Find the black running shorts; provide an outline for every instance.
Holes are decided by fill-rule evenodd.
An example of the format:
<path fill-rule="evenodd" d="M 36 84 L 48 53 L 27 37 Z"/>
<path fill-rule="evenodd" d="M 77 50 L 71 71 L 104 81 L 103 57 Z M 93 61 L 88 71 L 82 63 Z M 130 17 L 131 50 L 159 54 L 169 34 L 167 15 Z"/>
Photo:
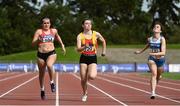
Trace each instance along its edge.
<path fill-rule="evenodd" d="M 83 63 L 88 65 L 93 63 L 97 64 L 97 58 L 96 54 L 92 55 L 89 55 L 81 54 L 79 63 L 82 64 Z"/>
<path fill-rule="evenodd" d="M 40 53 L 38 50 L 37 57 L 43 59 L 46 63 L 47 58 L 51 55 L 56 54 L 55 50 L 53 50 L 47 53 Z"/>

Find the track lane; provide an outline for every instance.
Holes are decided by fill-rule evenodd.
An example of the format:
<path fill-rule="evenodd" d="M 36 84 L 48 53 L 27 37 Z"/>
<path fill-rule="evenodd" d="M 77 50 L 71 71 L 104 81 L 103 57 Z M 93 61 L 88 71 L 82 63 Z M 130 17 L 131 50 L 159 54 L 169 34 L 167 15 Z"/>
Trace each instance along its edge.
<path fill-rule="evenodd" d="M 35 76 L 29 73 L 28 73 L 23 75 L 19 74 L 22 76 L 15 77 L 7 80 L 1 81 L 0 82 L 0 95 L 1 95 L 14 87 L 17 86 L 22 83 L 26 81 L 31 78 L 33 77 L 31 76 Z"/>
<path fill-rule="evenodd" d="M 128 88 L 126 89 L 130 88 L 129 89 L 127 92 L 127 96 L 129 93 L 128 91 L 132 91 L 133 90 L 135 92 L 143 92 L 147 95 L 143 97 L 145 98 L 141 98 L 141 100 L 146 101 L 146 103 L 141 105 L 147 105 L 151 104 L 156 105 L 176 105 L 180 103 L 179 98 L 177 92 L 170 90 L 157 88 L 157 94 L 161 94 L 159 96 L 161 97 L 156 97 L 156 99 L 155 100 L 151 100 L 150 97 L 150 87 L 149 85 L 145 85 L 141 83 L 138 83 L 126 80 L 128 78 L 124 78 L 124 79 L 109 75 L 110 76 L 106 75 L 102 74 L 104 75 L 99 75 L 103 78 L 100 79 L 105 78 L 104 82 L 105 81 L 106 81 L 110 83 L 113 83 L 119 86 L 123 86 Z M 111 81 L 107 81 L 108 78 Z M 136 97 L 137 96 L 138 98 L 138 95 L 134 96 Z M 168 99 L 172 99 L 173 100 L 168 100 Z M 164 96 L 166 97 L 168 98 L 164 98 Z M 135 99 L 136 98 L 132 99 L 135 100 Z M 147 83 L 149 83 L 148 81 Z M 163 95 L 163 99 L 162 97 Z M 135 105 L 134 103 L 133 105 Z"/>
<path fill-rule="evenodd" d="M 31 78 L 35 76 L 36 76 L 36 78 L 24 85 L 11 92 L 4 96 L 0 99 L 0 104 L 2 103 L 4 105 L 37 105 L 35 106 L 40 105 L 40 106 L 47 105 L 55 105 L 56 98 L 55 97 L 55 93 L 51 93 L 49 79 L 48 73 L 45 74 L 45 86 L 46 98 L 47 96 L 46 100 L 41 100 L 40 95 L 40 90 L 38 77 L 38 73 L 32 73 L 32 75 L 28 75 L 32 77 Z M 28 80 L 27 77 L 26 75 L 26 80 Z M 21 84 L 19 81 L 19 85 Z"/>
<path fill-rule="evenodd" d="M 149 84 L 150 79 L 144 79 L 142 80 L 141 78 L 141 80 L 137 78 L 139 77 L 135 78 L 129 77 L 128 75 L 124 76 L 125 75 L 115 74 L 109 74 L 108 76 L 116 77 L 116 78 L 128 81 L 139 83 L 146 85 L 150 85 Z M 161 80 L 160 80 L 157 86 L 158 87 L 167 89 L 175 91 L 180 92 L 179 86 L 180 87 L 178 84 L 177 86 L 178 82 L 175 86 L 174 82 L 173 85 L 168 83 L 162 83 L 164 84 L 160 83 L 163 81 Z"/>
<path fill-rule="evenodd" d="M 11 77 L 17 75 L 22 74 L 24 73 L 14 72 L 5 72 L 1 74 L 0 75 L 0 80 L 4 79 L 5 78 Z"/>
<path fill-rule="evenodd" d="M 55 106 L 68 105 L 122 105 L 91 86 L 88 86 L 88 100 L 87 102 L 83 102 L 81 101 L 82 91 L 80 83 L 80 80 L 73 76 L 74 74 L 75 73 L 57 73 L 58 77 L 56 81 L 60 82 L 57 85 L 59 94 L 58 92 L 57 96 L 56 93 L 51 93 L 49 82 L 49 78 L 48 73 L 46 73 L 45 78 L 45 87 L 47 98 L 48 99 L 44 100 L 44 101 L 40 99 L 40 90 L 39 85 L 38 78 L 35 79 L 20 87 L 9 93 L 1 98 L 0 99 L 0 105 L 31 105 L 38 106 L 51 105 Z M 146 79 L 142 80 L 141 77 L 135 77 L 138 76 L 131 73 L 123 73 L 117 74 L 103 73 L 98 73 L 98 77 L 94 80 L 89 82 L 92 84 L 92 85 L 100 89 L 109 94 L 115 98 L 119 101 L 121 101 L 126 104 L 131 105 L 180 105 L 180 104 L 160 97 L 158 97 L 154 100 L 149 99 L 150 95 L 148 92 L 150 91 L 149 80 L 150 79 Z M 33 78 L 35 76 L 39 74 L 37 73 L 27 73 L 27 75 L 19 76 L 19 77 L 6 80 L 0 82 L 0 89 L 1 95 L 6 91 L 11 89 L 16 86 L 21 84 L 29 79 Z M 177 91 L 160 87 L 157 87 L 157 92 L 161 97 L 161 95 L 177 101 L 180 101 L 180 96 L 179 91 Z M 141 83 L 129 81 L 123 79 L 130 79 L 132 80 L 141 82 Z M 175 86 L 169 85 L 168 83 L 168 87 L 173 87 Z M 139 89 L 143 91 L 135 90 L 134 88 Z M 135 87 L 133 88 L 126 87 L 128 86 Z M 101 79 L 103 78 L 106 79 L 106 80 Z M 80 74 L 75 74 L 76 75 L 80 76 L 78 75 Z M 143 83 L 147 83 L 148 84 L 143 84 Z M 109 81 L 105 81 L 107 80 L 111 80 Z M 161 82 L 160 85 L 162 85 Z M 16 74 L 12 75 L 13 76 Z"/>
<path fill-rule="evenodd" d="M 130 78 L 135 78 L 137 80 L 146 80 L 150 79 L 150 76 L 144 76 L 140 74 L 142 73 L 132 73 L 127 76 Z M 163 78 L 163 72 L 162 74 L 162 78 L 161 83 L 170 84 L 174 85 L 178 85 L 179 87 L 180 83 L 180 80 L 176 80 L 168 79 Z M 150 74 L 150 73 L 149 72 L 149 74 Z"/>
<path fill-rule="evenodd" d="M 82 102 L 81 100 L 82 94 L 82 89 L 80 84 L 80 80 L 74 76 L 72 75 L 74 74 L 61 73 L 59 77 L 61 78 L 59 80 L 60 84 L 59 82 L 60 92 L 60 105 L 120 105 L 118 104 L 120 103 L 116 102 L 107 96 L 90 86 L 88 86 L 88 100 L 86 102 Z"/>

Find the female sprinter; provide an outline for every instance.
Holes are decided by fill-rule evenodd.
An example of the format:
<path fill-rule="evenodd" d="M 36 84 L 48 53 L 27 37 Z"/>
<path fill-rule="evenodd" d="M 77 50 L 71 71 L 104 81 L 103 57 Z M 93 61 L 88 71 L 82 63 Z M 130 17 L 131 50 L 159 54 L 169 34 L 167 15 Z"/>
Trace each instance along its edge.
<path fill-rule="evenodd" d="M 77 37 L 77 51 L 80 52 L 81 52 L 80 61 L 80 68 L 81 84 L 83 91 L 82 101 L 86 101 L 87 99 L 87 83 L 89 79 L 94 80 L 97 74 L 97 58 L 96 54 L 97 50 L 97 39 L 101 41 L 102 43 L 102 56 L 105 56 L 106 52 L 106 44 L 105 40 L 100 33 L 92 30 L 92 21 L 88 19 L 87 19 L 82 22 L 83 32 L 80 33 Z"/>
<path fill-rule="evenodd" d="M 35 33 L 33 38 L 32 43 L 33 46 L 38 43 L 37 61 L 38 66 L 39 70 L 39 80 L 41 91 L 41 99 L 44 100 L 45 98 L 44 78 L 46 67 L 47 65 L 47 67 L 50 79 L 50 81 L 51 91 L 53 92 L 57 91 L 55 89 L 54 76 L 55 72 L 53 68 L 53 64 L 55 63 L 57 57 L 56 55 L 54 43 L 53 43 L 55 39 L 60 43 L 64 52 L 64 55 L 66 51 L 63 43 L 58 33 L 57 29 L 51 28 L 49 27 L 51 26 L 50 19 L 48 18 L 43 18 L 42 21 L 42 27 L 41 29 L 37 29 Z"/>
<path fill-rule="evenodd" d="M 165 62 L 166 45 L 166 41 L 164 37 L 161 34 L 162 30 L 162 26 L 160 22 L 155 22 L 153 29 L 153 36 L 149 38 L 148 37 L 148 42 L 144 48 L 140 51 L 136 51 L 135 54 L 139 54 L 143 52 L 149 47 L 150 47 L 151 51 L 149 54 L 148 63 L 149 68 L 151 72 L 152 73 L 150 82 L 152 94 L 151 92 L 151 99 L 155 99 L 155 94 L 156 86 L 161 76 L 161 74 L 163 71 L 163 66 Z"/>

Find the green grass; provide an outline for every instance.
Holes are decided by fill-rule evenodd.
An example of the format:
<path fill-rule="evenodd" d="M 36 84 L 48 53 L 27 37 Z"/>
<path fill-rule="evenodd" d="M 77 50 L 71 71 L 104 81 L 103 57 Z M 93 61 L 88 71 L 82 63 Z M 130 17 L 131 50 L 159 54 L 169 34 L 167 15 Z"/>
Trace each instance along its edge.
<path fill-rule="evenodd" d="M 27 52 L 17 53 L 9 55 L 1 56 L 0 57 L 0 61 L 3 62 L 31 62 L 29 61 L 35 62 L 37 57 L 37 55 L 36 57 L 37 51 L 29 51 Z M 64 63 L 79 63 L 79 59 L 80 55 L 75 49 L 75 47 L 66 47 L 66 55 L 63 55 L 62 50 L 59 48 L 56 49 L 57 57 L 57 62 Z M 102 57 L 98 56 L 98 63 L 107 63 L 107 59 Z"/>
<path fill-rule="evenodd" d="M 28 62 L 29 61 L 37 59 L 36 58 L 36 51 L 28 51 L 30 52 L 25 52 L 12 54 L 3 56 L 0 56 L 0 60 L 4 62 L 15 62 L 18 61 L 16 62 L 21 61 L 27 61 Z"/>
<path fill-rule="evenodd" d="M 170 49 L 180 49 L 180 44 L 167 44 L 167 48 Z"/>
<path fill-rule="evenodd" d="M 179 80 L 180 80 L 180 73 L 173 73 L 166 72 L 162 73 L 162 78 L 165 79 Z M 151 76 L 151 73 L 144 73 L 140 75 L 151 77 L 149 76 Z"/>
<path fill-rule="evenodd" d="M 142 48 L 146 45 L 139 44 L 135 44 L 137 45 L 107 45 L 108 48 Z"/>
<path fill-rule="evenodd" d="M 162 74 L 163 79 L 164 78 L 177 80 L 180 80 L 180 73 L 166 73 L 168 72 Z"/>
<path fill-rule="evenodd" d="M 23 62 L 21 61 L 25 62 L 36 61 L 36 57 L 37 51 L 27 51 L 29 52 L 24 52 L 18 53 L 2 56 L 0 56 L 0 61 L 3 62 L 19 62 L 17 61 Z M 67 52 L 65 56 L 62 53 L 60 48 L 56 49 L 57 55 L 58 55 L 57 62 L 68 63 L 77 63 L 79 62 L 79 58 L 80 54 L 77 52 L 76 51 L 74 46 L 70 46 L 72 47 L 66 47 Z M 142 48 L 145 46 L 141 44 L 137 44 L 135 45 L 109 45 L 106 47 L 111 48 Z M 171 49 L 180 49 L 180 44 L 170 44 L 166 46 L 168 47 L 166 48 Z M 108 61 L 106 57 L 104 57 L 98 56 L 98 63 L 108 63 Z M 101 48 L 101 45 L 100 46 Z"/>
<path fill-rule="evenodd" d="M 128 45 L 129 44 L 125 45 L 109 45 L 106 47 L 111 48 L 142 48 L 146 45 L 144 44 L 145 45 L 141 44 L 134 44 L 130 45 L 132 44 Z M 180 49 L 180 44 L 167 44 L 167 49 Z"/>

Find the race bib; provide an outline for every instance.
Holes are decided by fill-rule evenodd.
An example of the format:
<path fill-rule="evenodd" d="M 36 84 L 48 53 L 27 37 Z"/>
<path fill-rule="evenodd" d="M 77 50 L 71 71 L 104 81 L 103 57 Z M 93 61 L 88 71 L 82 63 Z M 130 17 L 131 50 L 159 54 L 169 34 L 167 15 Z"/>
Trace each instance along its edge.
<path fill-rule="evenodd" d="M 158 49 L 152 49 L 153 54 L 154 53 L 157 53 L 161 51 Z"/>
<path fill-rule="evenodd" d="M 41 40 L 43 42 L 53 42 L 54 41 L 54 37 L 50 35 L 46 35 L 42 37 Z"/>

